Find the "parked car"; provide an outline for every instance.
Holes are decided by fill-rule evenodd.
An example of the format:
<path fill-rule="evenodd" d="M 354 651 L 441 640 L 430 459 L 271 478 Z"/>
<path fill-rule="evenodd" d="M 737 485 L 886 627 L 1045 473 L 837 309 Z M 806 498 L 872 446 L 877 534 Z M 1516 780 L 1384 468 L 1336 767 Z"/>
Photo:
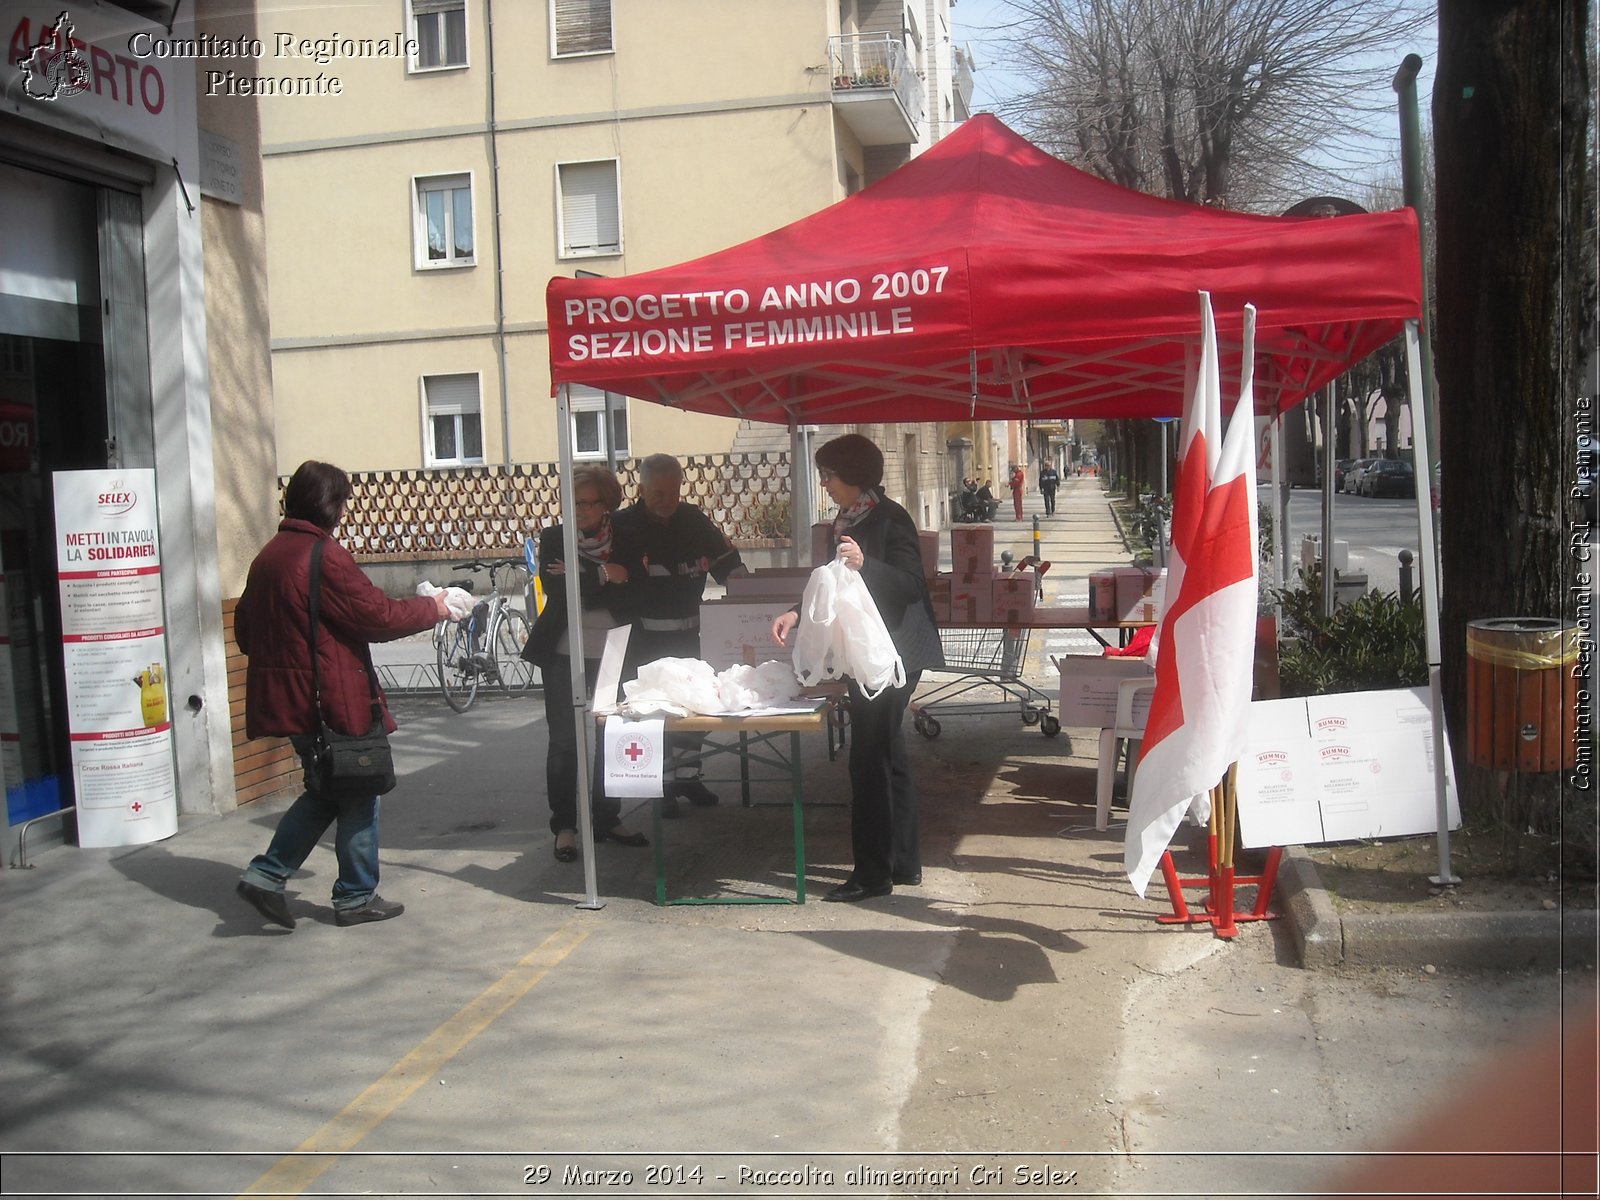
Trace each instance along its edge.
<path fill-rule="evenodd" d="M 1354 460 L 1344 459 L 1335 461 L 1334 468 L 1334 492 L 1343 492 L 1345 476 L 1347 472 L 1353 464 Z"/>
<path fill-rule="evenodd" d="M 1373 458 L 1360 458 L 1350 464 L 1343 477 L 1342 490 L 1348 494 L 1359 494 L 1359 485 L 1362 474 L 1374 463 L 1379 460 Z"/>
<path fill-rule="evenodd" d="M 1359 481 L 1359 494 L 1375 498 L 1388 496 L 1411 497 L 1415 496 L 1415 479 L 1413 465 L 1405 460 L 1389 459 L 1377 459 L 1363 472 Z"/>

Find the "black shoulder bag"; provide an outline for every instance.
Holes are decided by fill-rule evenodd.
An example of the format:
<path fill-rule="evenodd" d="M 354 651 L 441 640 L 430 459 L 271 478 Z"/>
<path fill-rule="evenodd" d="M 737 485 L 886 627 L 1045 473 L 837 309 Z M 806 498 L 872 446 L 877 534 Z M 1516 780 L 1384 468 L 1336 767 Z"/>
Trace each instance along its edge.
<path fill-rule="evenodd" d="M 364 663 L 372 696 L 372 725 L 364 734 L 348 735 L 332 730 L 324 719 L 320 688 L 319 619 L 321 584 L 321 558 L 327 540 L 318 538 L 310 555 L 309 614 L 310 651 L 313 664 L 314 701 L 318 727 L 309 784 L 316 793 L 330 799 L 354 799 L 386 794 L 396 786 L 392 753 L 386 732 L 375 673 L 369 661 Z"/>

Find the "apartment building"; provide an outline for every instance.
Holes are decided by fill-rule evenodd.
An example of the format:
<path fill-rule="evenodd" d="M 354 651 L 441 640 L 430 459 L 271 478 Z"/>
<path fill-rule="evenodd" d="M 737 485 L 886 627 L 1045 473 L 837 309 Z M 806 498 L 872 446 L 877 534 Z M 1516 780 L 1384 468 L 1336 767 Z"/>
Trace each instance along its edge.
<path fill-rule="evenodd" d="M 842 199 L 902 164 L 965 117 L 972 80 L 950 44 L 949 0 L 416 0 L 307 6 L 292 0 L 263 0 L 258 25 L 265 57 L 244 65 L 269 77 L 260 91 L 278 459 L 285 472 L 307 457 L 332 457 L 351 470 L 422 469 L 553 461 L 559 449 L 548 369 L 544 289 L 552 275 L 634 273 L 683 261 L 764 233 Z M 739 423 L 620 398 L 579 393 L 571 416 L 577 456 L 726 453 L 740 440 Z M 932 497 L 942 490 L 943 432 L 931 428 L 887 447 L 895 456 L 915 447 L 910 475 Z M 766 447 L 760 431 L 744 431 L 744 445 Z M 280 45 L 302 57 L 272 58 Z"/>

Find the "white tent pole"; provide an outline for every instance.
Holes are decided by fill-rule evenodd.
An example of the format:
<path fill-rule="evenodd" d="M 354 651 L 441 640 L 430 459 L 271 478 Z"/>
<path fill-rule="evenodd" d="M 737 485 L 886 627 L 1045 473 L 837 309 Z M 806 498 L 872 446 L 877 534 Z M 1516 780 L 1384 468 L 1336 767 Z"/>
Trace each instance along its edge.
<path fill-rule="evenodd" d="M 569 385 L 560 385 L 557 396 L 560 485 L 564 563 L 568 565 L 563 577 L 566 591 L 570 673 L 569 684 L 576 734 L 577 778 L 576 804 L 585 880 L 585 898 L 578 908 L 599 909 L 604 903 L 598 900 L 592 814 L 590 801 L 593 752 L 592 745 L 593 722 L 588 702 L 582 629 L 582 605 L 579 586 L 576 509 L 573 476 L 574 465 Z M 556 680 L 544 679 L 544 687 L 559 686 Z"/>
<path fill-rule="evenodd" d="M 1415 471 L 1415 500 L 1418 523 L 1420 569 L 1418 573 L 1423 609 L 1426 653 L 1428 666 L 1434 754 L 1433 758 L 1439 874 L 1429 878 L 1438 886 L 1461 883 L 1451 870 L 1450 860 L 1446 765 L 1451 752 L 1442 711 L 1441 672 L 1441 643 L 1439 623 L 1440 581 L 1434 535 L 1428 465 L 1432 460 L 1429 453 L 1427 422 L 1416 420 L 1416 406 L 1423 394 L 1418 320 L 1407 320 L 1405 327 L 1405 348 L 1409 388 L 1412 403 L 1413 462 L 1422 466 L 1422 471 Z"/>
<path fill-rule="evenodd" d="M 1289 496 L 1283 480 L 1282 459 L 1283 440 L 1281 434 L 1284 410 L 1276 404 L 1270 424 L 1271 492 L 1273 499 L 1274 522 L 1277 528 L 1276 549 L 1273 565 L 1275 577 L 1274 584 L 1278 589 L 1284 587 L 1288 578 L 1288 549 L 1289 537 L 1288 520 Z"/>
<path fill-rule="evenodd" d="M 816 504 L 810 450 L 812 427 L 801 423 L 792 414 L 789 422 L 791 454 L 791 567 L 810 566 L 810 532 L 814 517 Z"/>

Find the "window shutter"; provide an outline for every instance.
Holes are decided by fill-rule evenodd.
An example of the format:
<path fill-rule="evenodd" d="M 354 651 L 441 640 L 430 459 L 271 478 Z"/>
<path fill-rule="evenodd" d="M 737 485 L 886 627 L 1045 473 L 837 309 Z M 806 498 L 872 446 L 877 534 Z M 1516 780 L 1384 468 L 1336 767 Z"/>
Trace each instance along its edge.
<path fill-rule="evenodd" d="M 555 53 L 559 56 L 610 51 L 612 47 L 612 27 L 611 0 L 553 0 L 555 31 Z"/>
<path fill-rule="evenodd" d="M 480 409 L 479 398 L 478 377 L 475 373 L 431 376 L 424 378 L 429 415 L 440 414 L 475 413 Z"/>
<path fill-rule="evenodd" d="M 620 249 L 620 215 L 617 191 L 616 163 L 612 162 L 563 164 L 560 169 L 563 241 L 563 253 L 592 252 L 612 252 Z"/>

